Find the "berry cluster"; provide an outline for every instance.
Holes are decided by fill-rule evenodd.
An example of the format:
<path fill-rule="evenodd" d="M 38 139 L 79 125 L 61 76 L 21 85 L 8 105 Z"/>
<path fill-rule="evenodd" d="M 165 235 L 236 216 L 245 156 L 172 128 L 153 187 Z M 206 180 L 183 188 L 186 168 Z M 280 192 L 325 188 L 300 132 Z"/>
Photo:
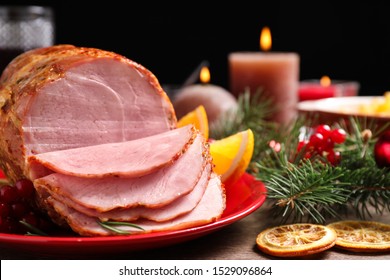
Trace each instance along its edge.
<path fill-rule="evenodd" d="M 43 229 L 50 227 L 50 223 L 36 211 L 32 205 L 34 199 L 35 191 L 34 187 L 31 181 L 26 179 L 22 179 L 17 181 L 14 186 L 6 185 L 1 186 L 0 191 L 0 233 L 11 233 L 26 234 L 29 230 L 28 226 Z"/>
<path fill-rule="evenodd" d="M 346 139 L 346 133 L 342 128 L 331 129 L 329 125 L 321 124 L 316 127 L 311 134 L 308 139 L 302 140 L 298 143 L 297 151 L 303 153 L 303 158 L 310 159 L 314 156 L 318 155 L 324 158 L 326 158 L 329 163 L 335 166 L 340 162 L 341 157 L 340 152 L 334 150 L 335 144 L 339 144 L 343 143 Z"/>

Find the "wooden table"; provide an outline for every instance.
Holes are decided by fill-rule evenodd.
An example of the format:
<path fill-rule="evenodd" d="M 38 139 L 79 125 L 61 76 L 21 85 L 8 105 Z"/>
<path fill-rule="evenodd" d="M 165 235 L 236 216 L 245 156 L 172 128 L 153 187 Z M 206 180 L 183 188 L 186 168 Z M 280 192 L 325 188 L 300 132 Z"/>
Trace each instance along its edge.
<path fill-rule="evenodd" d="M 91 255 L 85 255 L 81 252 L 76 252 L 71 255 L 54 254 L 52 255 L 45 255 L 29 252 L 28 250 L 22 251 L 18 251 L 4 248 L 0 248 L 0 256 L 2 260 L 13 259 L 106 259 L 139 260 L 201 260 L 205 259 L 212 260 L 265 260 L 280 259 L 265 254 L 259 251 L 256 247 L 255 239 L 258 233 L 267 227 L 272 226 L 274 221 L 269 216 L 268 211 L 270 206 L 268 201 L 262 207 L 243 219 L 208 235 L 189 241 L 179 244 L 157 249 L 151 249 L 140 251 L 131 251 L 123 253 Z M 365 254 L 349 252 L 334 248 L 332 248 L 324 252 L 298 259 L 323 260 L 390 260 L 390 253 L 382 254 Z M 382 215 L 373 215 L 372 220 L 384 222 L 390 224 L 390 214 L 387 212 Z"/>

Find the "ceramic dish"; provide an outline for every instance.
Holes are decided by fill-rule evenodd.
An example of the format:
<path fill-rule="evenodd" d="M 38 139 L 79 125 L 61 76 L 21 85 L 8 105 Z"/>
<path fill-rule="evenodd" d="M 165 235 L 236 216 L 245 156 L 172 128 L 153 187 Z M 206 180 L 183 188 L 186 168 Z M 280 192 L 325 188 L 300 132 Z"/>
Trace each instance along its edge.
<path fill-rule="evenodd" d="M 355 96 L 351 97 L 341 97 L 327 98 L 316 100 L 312 100 L 299 102 L 297 108 L 300 115 L 312 120 L 315 123 L 323 123 L 330 124 L 342 120 L 349 121 L 351 117 L 353 117 L 370 125 L 379 127 L 390 122 L 390 111 L 384 114 L 374 113 L 365 113 L 360 109 L 362 105 L 369 106 L 375 102 L 384 103 L 384 97 L 380 96 Z"/>
<path fill-rule="evenodd" d="M 162 247 L 186 241 L 200 237 L 215 231 L 235 222 L 245 217 L 253 212 L 263 204 L 266 198 L 266 189 L 263 183 L 254 179 L 250 174 L 245 174 L 236 184 L 226 187 L 227 206 L 222 216 L 218 221 L 201 226 L 181 230 L 122 236 L 98 237 L 60 236 L 45 237 L 43 236 L 31 236 L 11 234 L 0 234 L 0 247 L 6 248 L 10 248 L 23 251 L 31 251 L 43 254 L 51 254 L 104 253 L 111 253 L 131 251 Z"/>

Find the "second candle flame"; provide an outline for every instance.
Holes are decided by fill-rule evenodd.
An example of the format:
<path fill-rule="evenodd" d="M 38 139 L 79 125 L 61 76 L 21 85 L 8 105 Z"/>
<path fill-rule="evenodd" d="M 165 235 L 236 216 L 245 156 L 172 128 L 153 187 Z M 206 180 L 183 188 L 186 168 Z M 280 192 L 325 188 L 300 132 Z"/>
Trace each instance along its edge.
<path fill-rule="evenodd" d="M 264 51 L 268 51 L 271 49 L 272 45 L 272 41 L 271 32 L 269 28 L 267 26 L 262 29 L 260 37 L 260 49 Z"/>
<path fill-rule="evenodd" d="M 207 66 L 205 66 L 201 68 L 200 75 L 200 81 L 203 83 L 208 83 L 210 80 L 210 72 Z"/>
<path fill-rule="evenodd" d="M 323 76 L 322 78 L 321 76 L 320 83 L 323 87 L 327 87 L 330 86 L 331 82 L 330 78 L 328 77 L 330 76 Z"/>

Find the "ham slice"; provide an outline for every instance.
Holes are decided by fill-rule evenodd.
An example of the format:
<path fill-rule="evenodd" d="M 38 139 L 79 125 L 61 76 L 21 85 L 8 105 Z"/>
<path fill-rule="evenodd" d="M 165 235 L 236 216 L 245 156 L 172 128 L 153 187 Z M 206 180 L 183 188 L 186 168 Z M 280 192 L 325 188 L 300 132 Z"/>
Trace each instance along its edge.
<path fill-rule="evenodd" d="M 225 207 L 226 199 L 224 189 L 218 176 L 213 176 L 210 181 L 202 198 L 198 205 L 190 212 L 174 219 L 164 222 L 157 222 L 141 220 L 138 220 L 135 224 L 144 230 L 140 230 L 132 227 L 119 227 L 120 229 L 128 231 L 131 234 L 136 234 L 163 231 L 176 230 L 203 225 L 214 221 L 220 218 Z M 84 236 L 105 236 L 118 234 L 114 232 L 106 229 L 99 224 L 97 219 L 86 215 L 71 208 L 49 196 L 48 201 L 55 210 L 65 217 L 68 223 L 73 230 Z"/>
<path fill-rule="evenodd" d="M 181 156 L 192 142 L 196 135 L 193 125 L 189 125 L 184 127 L 151 136 L 125 142 L 104 144 L 72 149 L 49 152 L 31 156 L 28 159 L 30 166 L 30 177 L 32 180 L 49 174 L 54 172 L 78 177 L 89 178 L 117 177 L 126 178 L 138 177 L 152 173 L 158 169 L 172 163 Z"/>
<path fill-rule="evenodd" d="M 94 209 L 100 212 L 104 212 L 119 208 L 128 208 L 137 206 L 141 206 L 153 208 L 160 207 L 168 204 L 180 197 L 191 192 L 197 183 L 206 165 L 210 160 L 204 143 L 204 139 L 199 132 L 194 141 L 183 155 L 174 163 L 155 172 L 145 176 L 134 178 L 120 178 L 116 177 L 94 178 L 83 178 L 56 173 L 34 180 L 34 184 L 38 190 L 40 185 L 46 186 L 50 190 L 68 198 L 85 207 Z"/>
<path fill-rule="evenodd" d="M 93 209 L 85 207 L 64 196 L 61 195 L 57 192 L 53 192 L 48 188 L 42 185 L 39 186 L 46 189 L 40 191 L 40 193 L 46 192 L 46 196 L 54 199 L 88 216 L 95 217 L 102 221 L 112 220 L 115 221 L 134 221 L 142 218 L 159 222 L 170 220 L 187 213 L 193 210 L 202 198 L 207 186 L 210 182 L 211 164 L 208 164 L 204 170 L 201 177 L 195 187 L 190 193 L 179 198 L 167 205 L 159 208 L 135 207 L 123 209 L 116 209 L 105 212 L 99 212 Z"/>

